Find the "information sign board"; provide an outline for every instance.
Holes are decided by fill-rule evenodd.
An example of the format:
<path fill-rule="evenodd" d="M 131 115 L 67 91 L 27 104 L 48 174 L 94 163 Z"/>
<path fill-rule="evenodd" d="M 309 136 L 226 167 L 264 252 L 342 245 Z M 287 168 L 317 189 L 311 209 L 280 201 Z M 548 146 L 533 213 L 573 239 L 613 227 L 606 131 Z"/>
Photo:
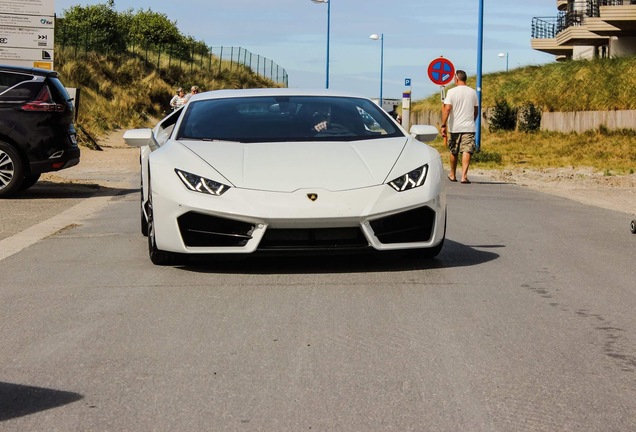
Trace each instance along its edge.
<path fill-rule="evenodd" d="M 0 3 L 0 13 L 10 14 L 33 15 L 42 15 L 52 17 L 55 15 L 54 6 L 54 0 L 2 0 Z"/>
<path fill-rule="evenodd" d="M 47 49 L 14 48 L 12 47 L 0 47 L 0 59 L 3 63 L 7 63 L 7 61 L 11 61 L 11 64 L 16 64 L 12 61 L 20 60 L 24 60 L 31 63 L 34 61 L 43 61 L 54 62 L 54 51 Z"/>
<path fill-rule="evenodd" d="M 44 49 L 48 48 L 53 49 L 54 33 L 54 29 L 52 28 L 15 27 L 9 26 L 0 26 L 0 47 L 27 48 L 39 48 Z"/>
<path fill-rule="evenodd" d="M 52 17 L 41 15 L 18 15 L 4 14 L 0 13 L 0 26 L 28 27 L 47 28 L 54 28 L 54 18 Z"/>
<path fill-rule="evenodd" d="M 55 21 L 54 0 L 0 0 L 0 62 L 12 65 L 53 69 L 54 29 Z"/>

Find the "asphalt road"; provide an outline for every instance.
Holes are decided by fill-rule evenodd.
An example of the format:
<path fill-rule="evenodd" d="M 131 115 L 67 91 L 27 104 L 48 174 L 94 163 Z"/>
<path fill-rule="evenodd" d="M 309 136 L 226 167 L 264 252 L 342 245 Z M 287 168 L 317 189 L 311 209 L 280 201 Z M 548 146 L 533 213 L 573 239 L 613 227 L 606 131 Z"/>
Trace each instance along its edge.
<path fill-rule="evenodd" d="M 0 241 L 0 341 L 0 431 L 579 431 L 636 431 L 636 237 L 627 229 L 631 215 L 590 206 L 508 184 L 481 182 L 474 176 L 472 185 L 450 184 L 447 242 L 438 259 L 427 262 L 393 256 L 254 258 L 239 261 L 211 260 L 180 268 L 152 266 L 147 256 L 145 239 L 139 232 L 138 195 L 132 178 L 130 188 L 108 190 L 100 196 L 68 194 L 54 199 L 55 185 L 36 185 L 25 200 L 52 200 L 37 221 L 14 223 Z M 29 203 L 3 201 L 0 206 L 3 216 Z"/>

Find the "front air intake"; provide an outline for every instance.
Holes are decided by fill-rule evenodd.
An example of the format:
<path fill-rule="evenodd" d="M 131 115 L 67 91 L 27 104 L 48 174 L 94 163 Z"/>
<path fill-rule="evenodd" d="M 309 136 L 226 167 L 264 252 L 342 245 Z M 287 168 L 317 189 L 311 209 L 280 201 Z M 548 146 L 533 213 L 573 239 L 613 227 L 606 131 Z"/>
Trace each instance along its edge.
<path fill-rule="evenodd" d="M 212 216 L 194 212 L 188 212 L 178 218 L 178 224 L 184 244 L 189 247 L 244 247 L 252 237 L 255 226 L 252 224 L 240 221 Z"/>
<path fill-rule="evenodd" d="M 367 248 L 369 244 L 359 227 L 353 227 L 349 228 L 331 228 L 309 229 L 268 229 L 265 234 L 259 245 L 259 250 L 327 250 L 348 249 Z"/>
<path fill-rule="evenodd" d="M 435 213 L 430 207 L 421 207 L 416 209 L 393 215 L 372 221 L 371 220 L 370 224 L 376 236 L 381 243 L 386 244 L 420 242 L 425 242 L 430 241 L 435 223 Z"/>

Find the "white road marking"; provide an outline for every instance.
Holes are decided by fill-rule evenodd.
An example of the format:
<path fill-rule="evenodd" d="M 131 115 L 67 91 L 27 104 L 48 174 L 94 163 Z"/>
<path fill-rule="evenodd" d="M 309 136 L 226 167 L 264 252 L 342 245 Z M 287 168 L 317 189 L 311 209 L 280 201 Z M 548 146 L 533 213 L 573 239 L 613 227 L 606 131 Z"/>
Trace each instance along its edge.
<path fill-rule="evenodd" d="M 87 199 L 55 216 L 10 237 L 0 240 L 0 261 L 15 254 L 28 247 L 70 225 L 80 223 L 88 217 L 105 207 L 112 198 L 111 196 L 98 196 Z"/>

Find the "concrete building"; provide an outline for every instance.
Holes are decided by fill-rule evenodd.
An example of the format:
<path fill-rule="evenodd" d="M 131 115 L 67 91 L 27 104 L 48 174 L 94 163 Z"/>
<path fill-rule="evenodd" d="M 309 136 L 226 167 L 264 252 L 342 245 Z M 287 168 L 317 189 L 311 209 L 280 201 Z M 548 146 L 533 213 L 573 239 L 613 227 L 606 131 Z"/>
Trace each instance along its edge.
<path fill-rule="evenodd" d="M 556 60 L 579 59 L 602 57 L 617 57 L 629 55 L 636 55 L 636 0 L 556 0 L 558 15 L 554 17 L 535 17 L 532 21 L 532 32 L 531 47 L 536 50 L 555 55 Z"/>

